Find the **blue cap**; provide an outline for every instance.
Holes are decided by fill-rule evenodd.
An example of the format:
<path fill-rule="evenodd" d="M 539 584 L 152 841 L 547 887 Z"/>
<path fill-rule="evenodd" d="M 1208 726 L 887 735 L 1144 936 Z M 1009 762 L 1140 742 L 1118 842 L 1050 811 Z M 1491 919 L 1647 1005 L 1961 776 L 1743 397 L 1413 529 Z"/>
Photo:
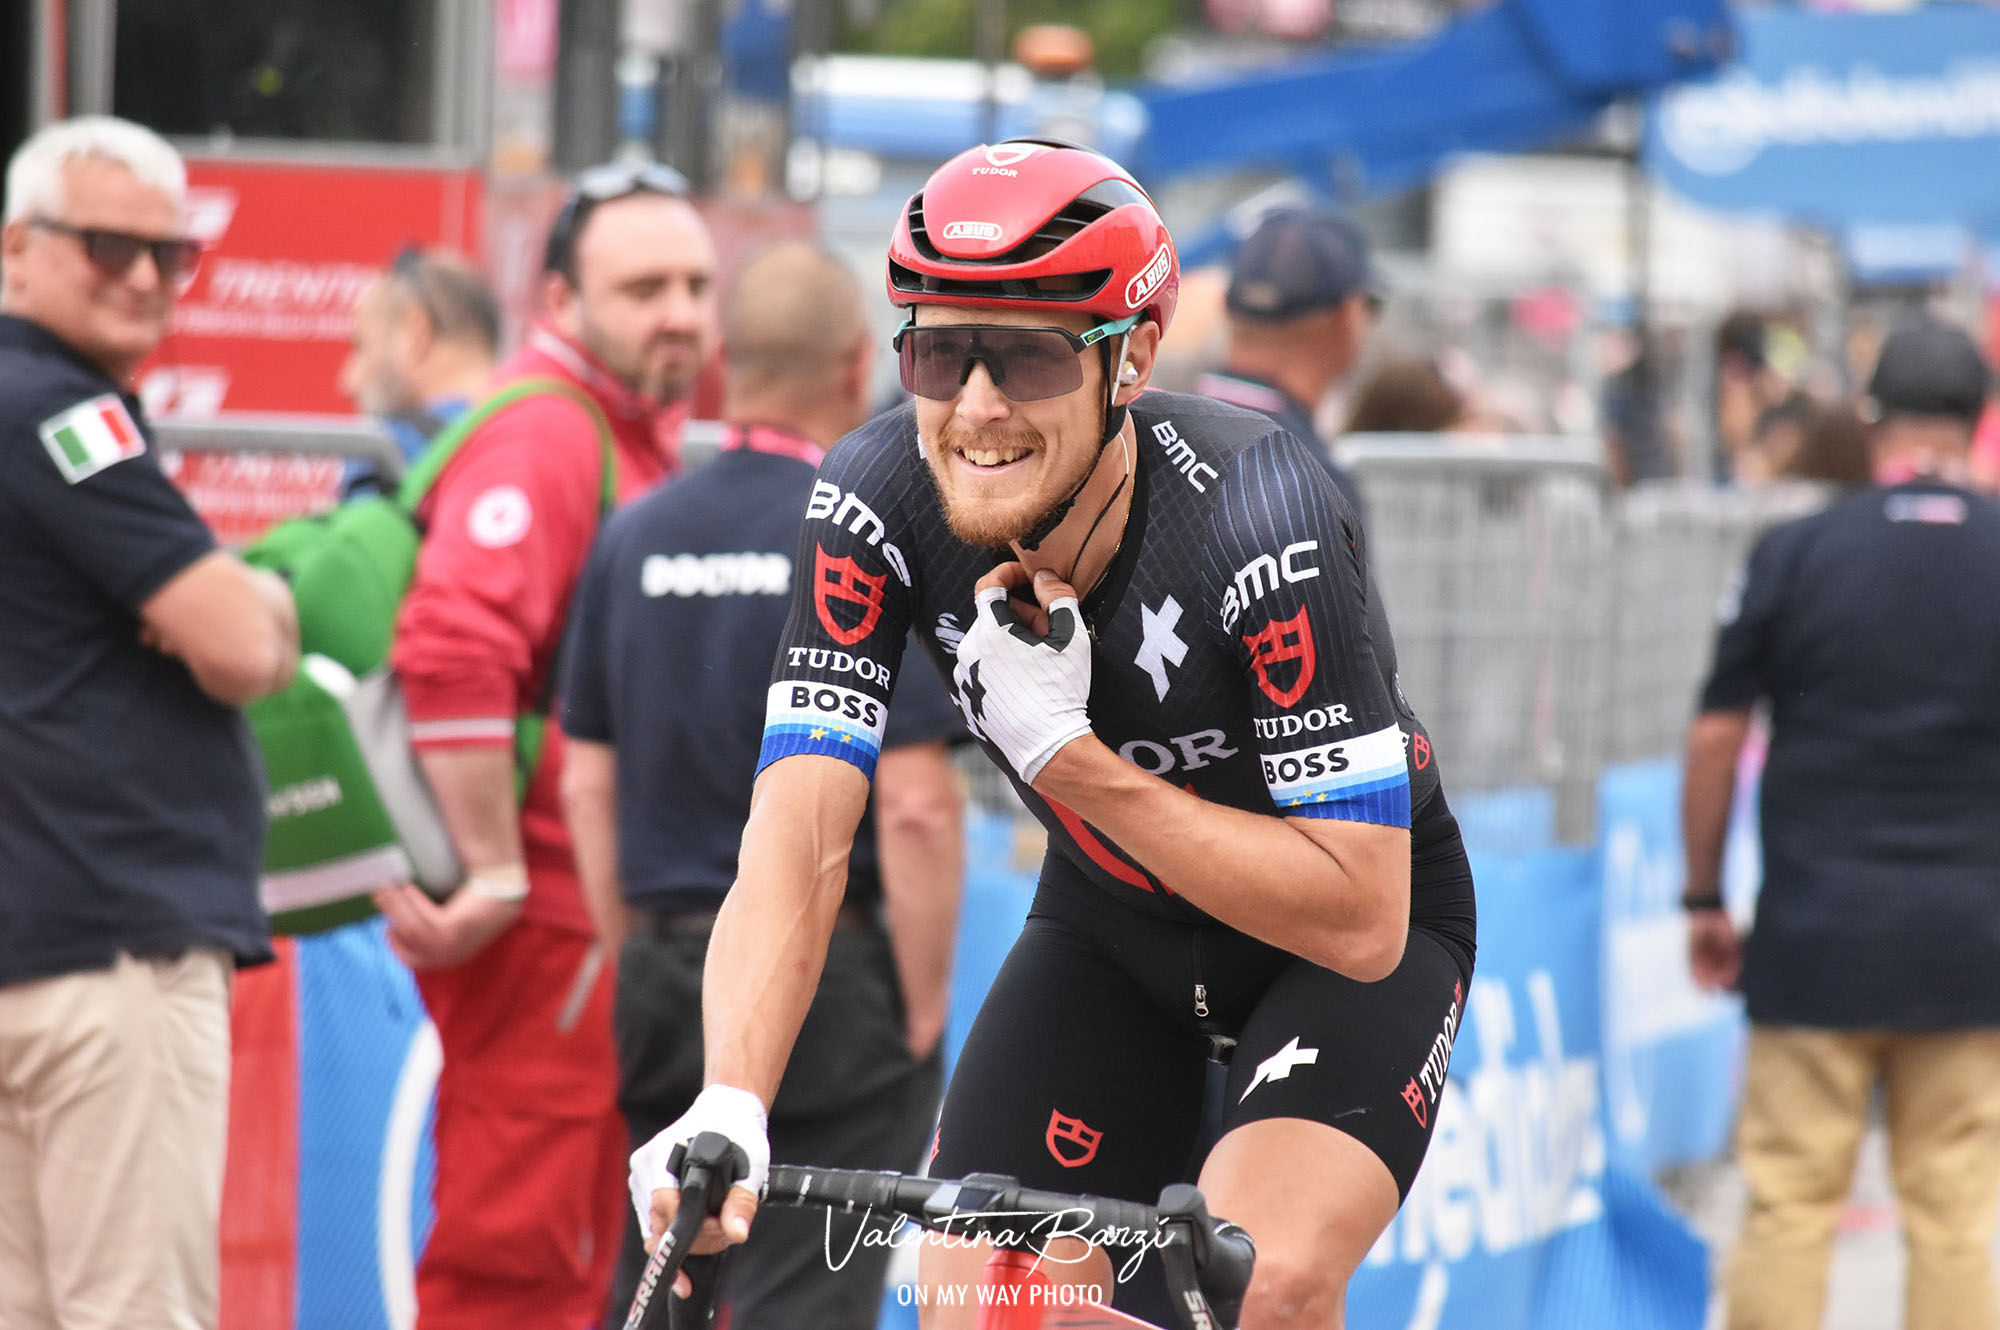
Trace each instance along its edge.
<path fill-rule="evenodd" d="M 1226 308 L 1231 315 L 1254 321 L 1282 321 L 1338 306 L 1352 295 L 1374 296 L 1380 291 L 1364 236 L 1348 217 L 1326 208 L 1287 208 L 1269 213 L 1239 248 L 1226 298 Z"/>

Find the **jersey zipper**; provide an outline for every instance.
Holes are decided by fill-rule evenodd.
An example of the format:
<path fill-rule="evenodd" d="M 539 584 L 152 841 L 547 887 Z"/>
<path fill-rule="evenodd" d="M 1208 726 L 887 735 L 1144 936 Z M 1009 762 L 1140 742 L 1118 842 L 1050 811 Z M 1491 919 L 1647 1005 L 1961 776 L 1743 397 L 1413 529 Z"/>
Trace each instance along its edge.
<path fill-rule="evenodd" d="M 1209 1009 L 1202 965 L 1200 928 L 1196 926 L 1190 933 L 1192 978 L 1193 982 L 1193 1010 L 1197 1018 L 1206 1018 L 1209 1014 Z"/>

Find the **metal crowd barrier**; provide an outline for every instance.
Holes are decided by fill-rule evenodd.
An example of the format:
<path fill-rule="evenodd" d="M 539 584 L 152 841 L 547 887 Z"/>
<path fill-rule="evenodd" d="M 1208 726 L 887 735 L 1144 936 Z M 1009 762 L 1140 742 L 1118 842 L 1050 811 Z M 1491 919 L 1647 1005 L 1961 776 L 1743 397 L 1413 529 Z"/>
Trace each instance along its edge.
<path fill-rule="evenodd" d="M 1618 536 L 1617 578 L 1611 607 L 1612 667 L 1604 679 L 1607 762 L 1635 761 L 1679 752 L 1710 662 L 1721 603 L 1759 534 L 1772 524 L 1814 511 L 1828 501 L 1834 491 L 1818 483 L 1800 482 L 1745 491 L 1681 482 L 1639 484 L 1621 495 L 1615 513 Z"/>
<path fill-rule="evenodd" d="M 1604 765 L 1678 753 L 1711 655 L 1719 601 L 1761 530 L 1826 503 L 1827 488 L 1800 484 L 1746 492 L 1674 483 L 1610 490 L 1597 440 L 1436 435 L 1376 435 L 1345 438 L 1337 453 L 1364 491 L 1372 565 L 1394 625 L 1404 690 L 1434 736 L 1450 788 L 1469 792 L 1541 787 L 1554 792 L 1557 835 L 1567 843 L 1588 840 L 1595 825 L 1597 779 Z"/>
<path fill-rule="evenodd" d="M 1449 788 L 1470 792 L 1535 787 L 1553 788 L 1561 834 L 1588 835 L 1601 739 L 1597 709 L 1577 704 L 1608 665 L 1602 606 L 1609 591 L 1613 537 L 1607 502 L 1608 477 L 1594 439 L 1409 434 L 1349 436 L 1337 452 L 1363 489 L 1371 567 L 1392 619 L 1402 688 L 1434 739 Z"/>
<path fill-rule="evenodd" d="M 381 424 L 361 417 L 348 420 L 308 415 L 240 414 L 210 419 L 161 418 L 152 424 L 165 469 L 223 544 L 240 548 L 281 520 L 325 510 L 337 502 L 350 466 L 367 463 L 390 482 L 400 476 L 406 464 L 401 450 Z"/>

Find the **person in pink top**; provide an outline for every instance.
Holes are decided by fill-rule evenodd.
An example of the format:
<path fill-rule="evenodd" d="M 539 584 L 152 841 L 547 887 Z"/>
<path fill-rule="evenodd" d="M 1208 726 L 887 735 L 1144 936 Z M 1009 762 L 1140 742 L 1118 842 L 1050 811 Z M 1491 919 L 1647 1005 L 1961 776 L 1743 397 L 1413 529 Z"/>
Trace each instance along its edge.
<path fill-rule="evenodd" d="M 425 534 L 414 581 L 400 612 L 392 660 L 406 695 L 417 752 L 469 877 L 443 904 L 406 885 L 379 893 L 391 947 L 414 971 L 443 1048 L 436 1112 L 436 1220 L 417 1271 L 418 1330 L 581 1330 L 602 1316 L 621 1229 L 627 1139 L 617 1106 L 609 976 L 581 893 L 559 801 L 561 749 L 553 724 L 521 798 L 517 793 L 516 716 L 546 713 L 570 599 L 601 518 L 602 448 L 594 414 L 578 397 L 552 391 L 523 398 L 479 426 L 416 513 Z M 592 400 L 614 435 L 617 497 L 628 500 L 675 471 L 689 392 L 715 341 L 715 247 L 677 172 L 657 166 L 599 168 L 581 175 L 549 233 L 544 272 L 546 315 L 496 377 L 496 390 L 525 378 L 561 380 Z"/>

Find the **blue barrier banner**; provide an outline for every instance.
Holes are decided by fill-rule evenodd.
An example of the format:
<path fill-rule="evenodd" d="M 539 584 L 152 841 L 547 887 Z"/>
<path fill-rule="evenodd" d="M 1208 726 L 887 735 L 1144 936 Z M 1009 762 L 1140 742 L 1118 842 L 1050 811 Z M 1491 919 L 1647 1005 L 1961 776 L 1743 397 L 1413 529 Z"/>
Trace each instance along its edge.
<path fill-rule="evenodd" d="M 1678 816 L 1681 773 L 1677 760 L 1665 759 L 1608 768 L 1600 781 L 1600 844 L 1604 921 L 1604 1081 L 1612 1158 L 1637 1171 L 1716 1157 L 1725 1151 L 1736 1101 L 1744 1026 L 1740 998 L 1699 991 L 1689 972 L 1686 915 L 1679 905 L 1686 876 Z"/>
<path fill-rule="evenodd" d="M 1645 1181 L 1610 1160 L 1601 1095 L 1598 964 L 1601 923 L 1595 854 L 1578 849 L 1514 855 L 1474 855 L 1480 899 L 1480 940 L 1478 964 L 1432 1146 L 1411 1195 L 1350 1286 L 1349 1324 L 1421 1329 L 1474 1324 L 1485 1330 L 1618 1327 L 1622 1330 L 1697 1330 L 1708 1301 L 1706 1250 Z"/>
<path fill-rule="evenodd" d="M 430 1115 L 441 1054 L 412 975 L 386 948 L 383 920 L 375 919 L 298 940 L 299 1141 L 295 1330 L 409 1330 L 415 1319 L 414 1264 L 430 1226 L 434 1159 L 430 1137 Z"/>

